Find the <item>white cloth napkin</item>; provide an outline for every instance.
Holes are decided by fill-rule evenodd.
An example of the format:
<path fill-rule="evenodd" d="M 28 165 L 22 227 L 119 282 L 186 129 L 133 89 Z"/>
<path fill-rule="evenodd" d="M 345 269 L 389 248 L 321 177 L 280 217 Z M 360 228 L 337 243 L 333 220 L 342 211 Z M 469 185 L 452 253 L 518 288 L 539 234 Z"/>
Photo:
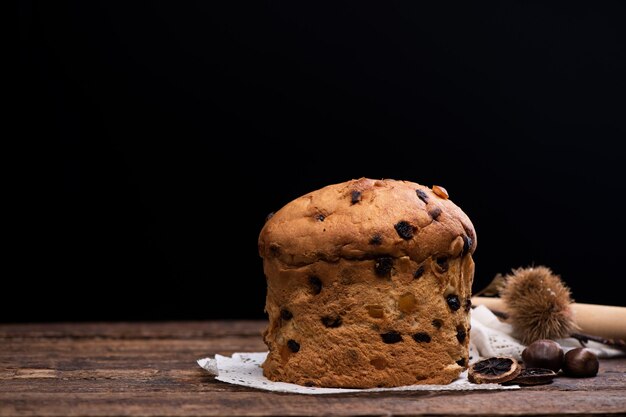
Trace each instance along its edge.
<path fill-rule="evenodd" d="M 512 336 L 513 331 L 511 325 L 501 321 L 485 306 L 480 305 L 472 309 L 470 337 L 470 343 L 481 358 L 496 356 L 506 356 L 513 357 L 518 360 L 521 360 L 521 353 L 526 346 Z M 607 358 L 621 356 L 625 354 L 623 351 L 590 340 L 585 346 L 600 358 Z M 573 348 L 582 346 L 574 337 L 556 340 L 561 346 L 565 352 Z M 474 361 L 478 358 L 472 358 L 470 362 Z"/>

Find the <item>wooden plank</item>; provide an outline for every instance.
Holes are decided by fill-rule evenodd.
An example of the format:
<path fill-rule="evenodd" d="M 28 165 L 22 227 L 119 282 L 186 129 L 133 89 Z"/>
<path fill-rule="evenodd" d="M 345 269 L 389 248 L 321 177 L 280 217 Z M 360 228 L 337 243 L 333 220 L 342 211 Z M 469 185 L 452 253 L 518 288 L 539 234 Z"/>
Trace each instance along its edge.
<path fill-rule="evenodd" d="M 141 322 L 91 323 L 37 323 L 15 324 L 0 324 L 0 338 L 53 338 L 57 337 L 86 338 L 112 338 L 116 339 L 133 338 L 149 339 L 158 338 L 176 338 L 181 339 L 204 338 L 214 336 L 259 336 L 268 323 L 264 321 L 238 320 L 224 320 L 220 321 L 197 321 Z"/>
<path fill-rule="evenodd" d="M 118 323 L 109 325 L 105 323 L 65 324 L 0 325 L 0 416 L 99 416 L 122 415 L 133 416 L 320 415 L 490 415 L 611 415 L 626 414 L 626 358 L 601 361 L 600 373 L 596 378 L 578 379 L 559 377 L 550 385 L 523 388 L 515 391 L 429 392 L 362 394 L 311 396 L 265 392 L 218 382 L 195 364 L 196 359 L 218 353 L 230 354 L 236 351 L 260 351 L 266 349 L 259 335 L 265 322 L 193 322 L 189 323 Z"/>
<path fill-rule="evenodd" d="M 601 394 L 581 391 L 567 391 L 551 396 L 558 397 L 558 401 L 552 401 L 541 391 L 527 391 L 478 393 L 417 394 L 322 396 L 310 396 L 240 391 L 189 393 L 159 391 L 138 393 L 116 392 L 105 395 L 98 393 L 25 393 L 19 397 L 0 392 L 0 416 L 110 416 L 117 415 L 132 416 L 136 415 L 149 416 L 282 416 L 286 415 L 389 416 L 429 415 L 450 416 L 471 415 L 492 416 L 525 415 L 543 416 L 564 414 L 580 416 L 603 415 L 623 415 L 625 408 L 624 391 L 606 391 Z"/>
<path fill-rule="evenodd" d="M 123 340 L 113 341 L 106 339 L 85 340 L 55 339 L 49 341 L 28 339 L 17 341 L 4 342 L 0 351 L 0 382 L 9 379 L 44 379 L 42 383 L 36 381 L 27 383 L 37 385 L 40 391 L 57 390 L 56 385 L 48 383 L 52 375 L 70 383 L 76 378 L 79 382 L 93 380 L 132 380 L 137 378 L 143 382 L 145 375 L 153 375 L 155 380 L 174 375 L 179 376 L 192 371 L 204 372 L 197 367 L 196 360 L 201 357 L 211 356 L 217 353 L 228 355 L 236 351 L 262 351 L 265 347 L 259 338 L 242 338 L 231 337 L 205 340 Z M 543 390 L 560 389 L 573 390 L 578 389 L 597 390 L 626 388 L 626 360 L 603 360 L 599 376 L 589 379 L 558 378 L 552 385 L 542 387 Z M 103 384 L 102 390 L 114 389 L 114 385 Z M 81 387 L 79 383 L 74 389 L 80 391 Z M 171 380 L 173 387 L 176 380 Z"/>

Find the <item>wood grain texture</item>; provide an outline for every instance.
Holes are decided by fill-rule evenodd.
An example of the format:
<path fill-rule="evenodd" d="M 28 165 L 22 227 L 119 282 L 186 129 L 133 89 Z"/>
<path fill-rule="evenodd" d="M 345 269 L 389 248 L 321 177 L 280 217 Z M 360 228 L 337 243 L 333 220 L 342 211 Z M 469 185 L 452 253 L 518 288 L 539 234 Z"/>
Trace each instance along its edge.
<path fill-rule="evenodd" d="M 550 385 L 495 392 L 417 392 L 310 396 L 264 392 L 218 382 L 197 366 L 196 359 L 216 354 L 230 354 L 236 351 L 260 351 L 265 349 L 260 334 L 266 323 L 253 321 L 213 321 L 209 322 L 42 324 L 0 325 L 0 416 L 217 416 L 240 415 L 250 416 L 315 415 L 362 416 L 389 415 L 474 415 L 491 416 L 514 415 L 626 415 L 626 358 L 602 360 L 599 376 L 588 379 L 558 378 Z"/>

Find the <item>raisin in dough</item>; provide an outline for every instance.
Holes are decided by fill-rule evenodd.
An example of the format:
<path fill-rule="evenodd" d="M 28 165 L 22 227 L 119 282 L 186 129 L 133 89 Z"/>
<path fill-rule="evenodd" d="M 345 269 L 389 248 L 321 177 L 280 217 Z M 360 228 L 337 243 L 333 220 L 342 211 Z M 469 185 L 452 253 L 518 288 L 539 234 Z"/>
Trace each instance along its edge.
<path fill-rule="evenodd" d="M 263 335 L 270 353 L 263 365 L 264 376 L 272 380 L 320 387 L 390 387 L 415 384 L 446 384 L 455 380 L 468 364 L 470 298 L 474 271 L 472 256 L 477 243 L 474 227 L 466 214 L 442 193 L 412 182 L 362 178 L 322 188 L 291 201 L 267 220 L 259 235 L 258 246 L 267 280 L 266 311 L 269 317 L 269 325 Z"/>

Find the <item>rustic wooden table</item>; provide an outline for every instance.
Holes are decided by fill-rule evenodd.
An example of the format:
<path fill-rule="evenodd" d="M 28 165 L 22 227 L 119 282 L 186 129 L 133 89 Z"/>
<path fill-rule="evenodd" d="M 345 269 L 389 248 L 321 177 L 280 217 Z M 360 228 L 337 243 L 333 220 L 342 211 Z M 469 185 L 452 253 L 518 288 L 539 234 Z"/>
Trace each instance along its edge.
<path fill-rule="evenodd" d="M 118 416 L 291 415 L 586 415 L 626 415 L 626 359 L 602 360 L 598 377 L 587 379 L 558 378 L 550 385 L 527 387 L 515 391 L 429 392 L 327 395 L 312 396 L 263 392 L 216 381 L 196 364 L 196 359 L 218 353 L 230 354 L 236 351 L 261 351 L 265 349 L 260 334 L 265 322 L 243 321 L 214 322 L 115 323 L 87 324 L 26 324 L 0 325 L 0 416 Z"/>

